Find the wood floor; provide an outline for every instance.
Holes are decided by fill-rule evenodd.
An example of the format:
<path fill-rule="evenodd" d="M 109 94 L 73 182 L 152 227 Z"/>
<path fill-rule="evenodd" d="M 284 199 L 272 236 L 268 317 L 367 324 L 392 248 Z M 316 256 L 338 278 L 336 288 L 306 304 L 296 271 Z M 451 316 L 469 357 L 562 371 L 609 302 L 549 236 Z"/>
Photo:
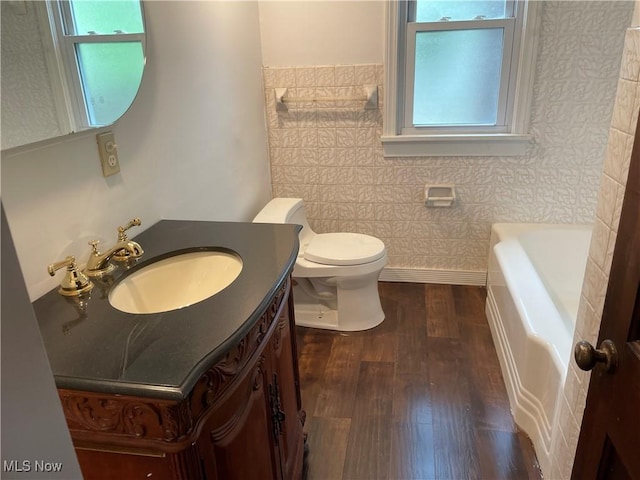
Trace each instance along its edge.
<path fill-rule="evenodd" d="M 541 479 L 540 472 L 531 443 L 526 435 L 518 431 L 511 417 L 506 391 L 484 311 L 485 289 L 478 287 L 400 283 L 380 283 L 380 292 L 386 320 L 379 326 L 367 332 L 342 333 L 297 327 L 299 361 L 303 406 L 307 413 L 308 452 L 305 467 L 305 479 L 310 480 L 357 480 L 392 479 L 396 480 Z"/>

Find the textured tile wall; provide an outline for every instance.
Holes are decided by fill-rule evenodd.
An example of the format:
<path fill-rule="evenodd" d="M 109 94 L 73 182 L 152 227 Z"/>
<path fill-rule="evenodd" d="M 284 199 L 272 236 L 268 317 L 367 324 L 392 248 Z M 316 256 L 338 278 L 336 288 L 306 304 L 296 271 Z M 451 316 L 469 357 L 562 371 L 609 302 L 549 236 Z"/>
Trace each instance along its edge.
<path fill-rule="evenodd" d="M 630 25 L 633 2 L 545 2 L 542 12 L 542 22 L 530 129 L 536 140 L 526 156 L 517 157 L 383 158 L 380 139 L 382 117 L 380 111 L 364 111 L 356 104 L 301 104 L 285 113 L 276 112 L 273 88 L 288 87 L 290 95 L 305 96 L 348 95 L 364 84 L 376 82 L 382 88 L 383 70 L 381 65 L 293 66 L 289 68 L 264 68 L 273 192 L 274 196 L 296 196 L 305 199 L 311 226 L 318 231 L 352 231 L 375 235 L 386 243 L 389 253 L 389 267 L 479 271 L 486 270 L 490 225 L 497 222 L 589 223 L 593 220 L 620 62 L 625 29 Z M 457 185 L 460 202 L 452 209 L 427 209 L 423 203 L 424 184 L 453 183 Z"/>
<path fill-rule="evenodd" d="M 1 2 L 1 44 L 2 98 L 1 103 L 2 125 L 2 150 L 57 136 L 62 134 L 58 121 L 44 55 L 44 50 L 35 9 L 37 4 L 33 2 Z"/>
<path fill-rule="evenodd" d="M 583 339 L 595 344 L 597 340 L 615 244 L 631 154 L 640 106 L 640 28 L 629 28 L 626 34 L 615 103 L 610 127 L 603 172 L 599 192 L 593 233 L 574 336 L 574 344 Z M 553 460 L 551 479 L 569 479 L 584 411 L 590 373 L 581 371 L 570 360 L 557 426 L 552 442 Z"/>

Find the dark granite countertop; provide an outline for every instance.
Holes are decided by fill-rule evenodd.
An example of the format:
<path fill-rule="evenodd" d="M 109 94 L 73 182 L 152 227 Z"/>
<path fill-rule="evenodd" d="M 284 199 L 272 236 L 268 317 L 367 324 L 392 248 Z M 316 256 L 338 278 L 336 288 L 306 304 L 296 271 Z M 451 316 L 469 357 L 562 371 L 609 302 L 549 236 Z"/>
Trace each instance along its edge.
<path fill-rule="evenodd" d="M 58 388 L 172 399 L 183 399 L 204 371 L 245 335 L 265 310 L 275 292 L 283 285 L 292 269 L 298 250 L 298 225 L 163 220 L 134 238 L 146 252 L 134 268 L 139 268 L 168 253 L 178 250 L 206 247 L 223 247 L 237 252 L 243 260 L 242 272 L 232 284 L 214 296 L 185 308 L 164 313 L 135 315 L 122 312 L 110 306 L 107 296 L 109 287 L 96 283 L 83 316 L 77 304 L 57 293 L 57 288 L 37 300 L 33 304 L 56 383 Z M 111 282 L 116 281 L 126 270 L 120 268 L 113 273 Z"/>

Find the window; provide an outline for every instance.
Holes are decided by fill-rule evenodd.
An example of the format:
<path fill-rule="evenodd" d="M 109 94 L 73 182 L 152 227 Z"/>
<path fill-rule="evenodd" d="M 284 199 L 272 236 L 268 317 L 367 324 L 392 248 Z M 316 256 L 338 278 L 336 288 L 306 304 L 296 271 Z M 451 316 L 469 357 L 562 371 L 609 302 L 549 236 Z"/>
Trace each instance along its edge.
<path fill-rule="evenodd" d="M 72 126 L 72 130 L 110 125 L 125 112 L 135 98 L 144 68 L 144 27 L 140 0 L 95 1 L 91 0 L 48 1 L 48 12 L 64 76 L 71 88 L 64 93 L 76 124 Z"/>
<path fill-rule="evenodd" d="M 411 0 L 388 3 L 387 60 L 384 134 L 382 138 L 385 156 L 514 155 L 523 154 L 530 140 L 527 129 L 534 58 L 537 2 L 521 0 Z"/>

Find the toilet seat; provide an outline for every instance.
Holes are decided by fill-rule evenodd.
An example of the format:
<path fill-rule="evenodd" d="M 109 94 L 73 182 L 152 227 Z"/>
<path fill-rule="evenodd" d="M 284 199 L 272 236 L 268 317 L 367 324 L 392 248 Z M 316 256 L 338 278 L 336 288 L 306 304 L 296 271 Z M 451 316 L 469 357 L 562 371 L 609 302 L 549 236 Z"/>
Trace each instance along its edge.
<path fill-rule="evenodd" d="M 327 233 L 314 235 L 303 254 L 304 259 L 313 262 L 325 265 L 336 265 L 343 266 L 364 264 L 376 261 L 385 255 L 385 246 L 383 242 L 377 238 L 365 234 L 349 233 Z"/>

